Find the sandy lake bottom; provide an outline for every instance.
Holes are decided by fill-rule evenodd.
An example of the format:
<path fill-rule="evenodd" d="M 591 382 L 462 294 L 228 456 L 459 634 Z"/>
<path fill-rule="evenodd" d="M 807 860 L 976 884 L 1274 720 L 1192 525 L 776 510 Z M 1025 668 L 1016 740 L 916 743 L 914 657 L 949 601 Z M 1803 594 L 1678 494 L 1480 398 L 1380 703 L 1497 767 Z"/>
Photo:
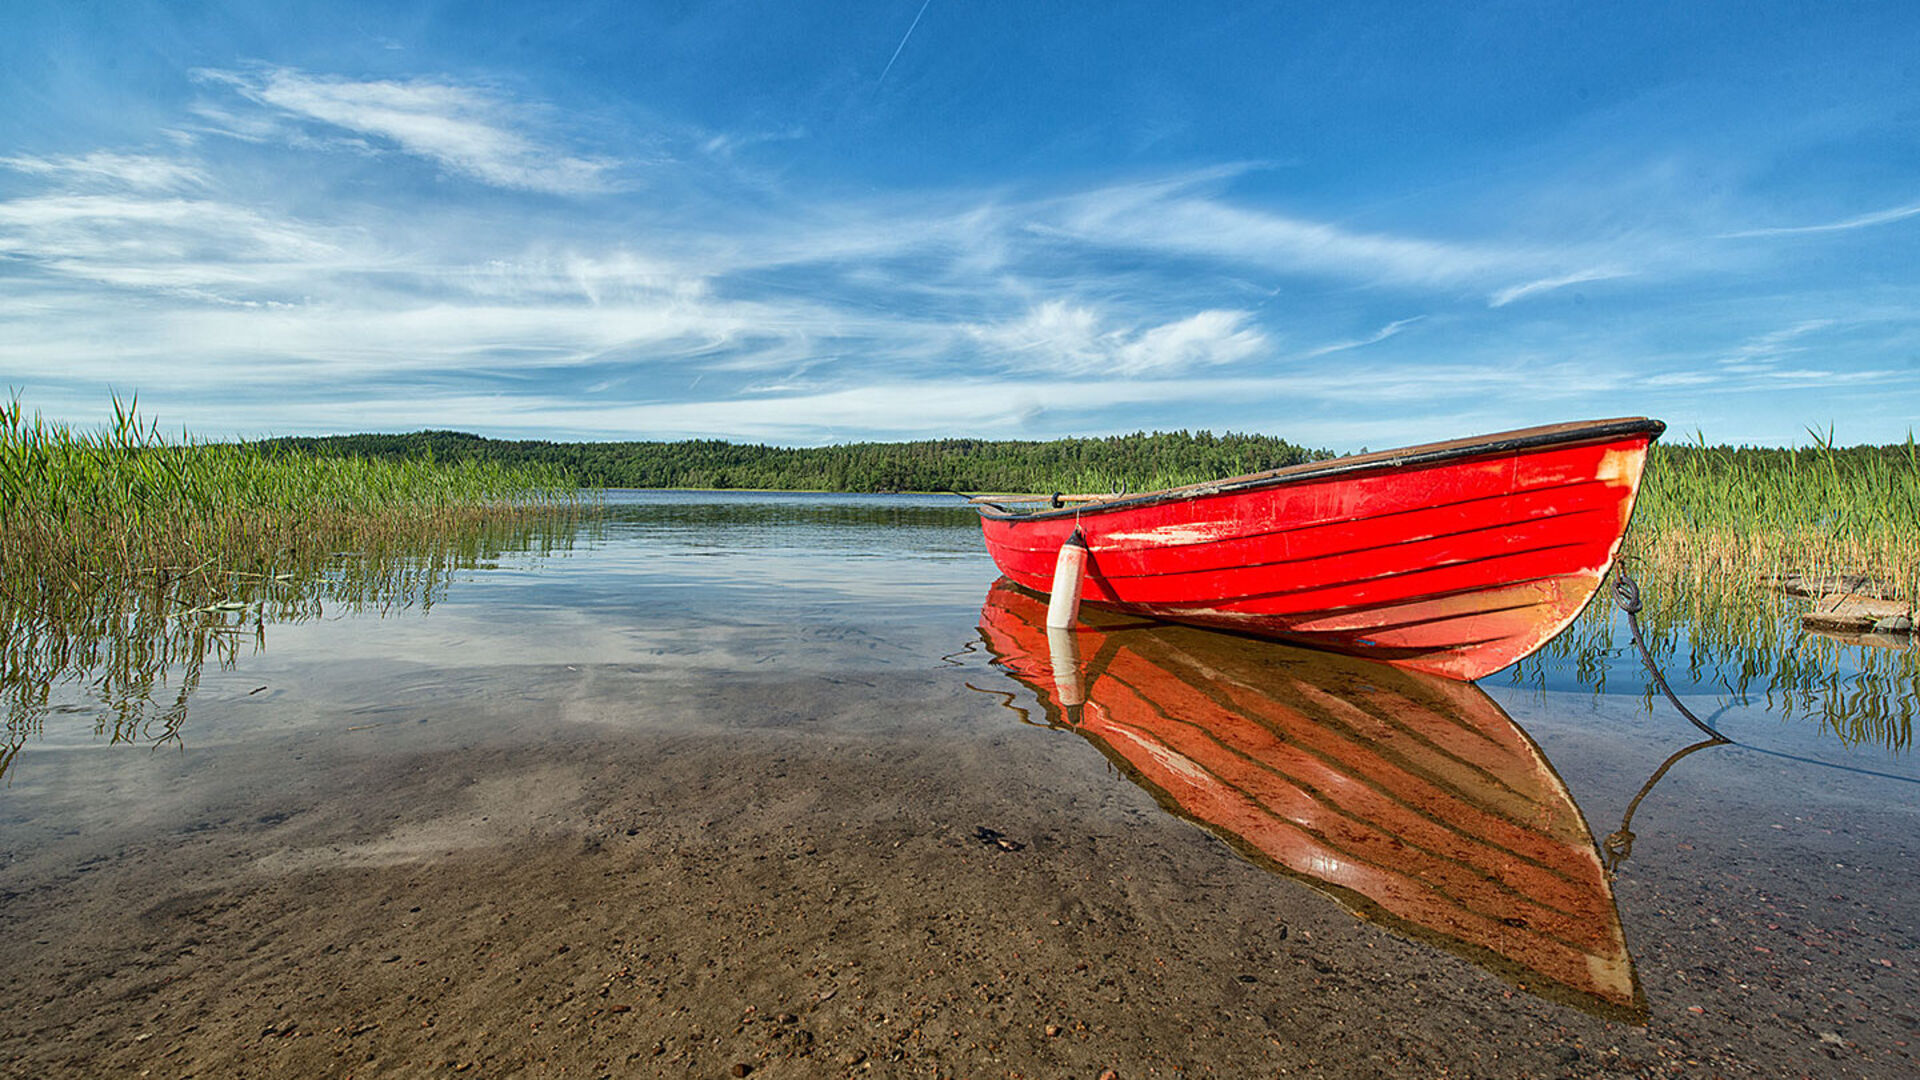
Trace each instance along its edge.
<path fill-rule="evenodd" d="M 1634 1006 L 1597 1009 L 1474 947 L 1447 944 L 1343 890 L 1275 869 L 1168 804 L 1169 792 L 1074 730 L 1043 726 L 1045 689 L 1015 678 L 978 629 L 995 575 L 968 520 L 931 501 L 901 518 L 895 503 L 690 495 L 638 497 L 571 554 L 462 573 L 431 611 L 341 613 L 266 630 L 267 647 L 204 679 L 177 742 L 109 746 L 77 711 L 26 743 L 0 792 L 0 1073 L 11 1076 L 688 1076 L 692 1077 L 1605 1076 L 1909 1077 L 1920 1073 L 1920 773 L 1906 754 L 1842 743 L 1756 704 L 1719 711 L 1721 728 L 1744 745 L 1708 748 L 1678 761 L 1634 809 L 1632 851 L 1606 883 L 1630 959 Z M 1483 694 L 1549 764 L 1598 841 L 1614 831 L 1647 779 L 1698 733 L 1623 675 L 1620 694 L 1485 680 Z M 1704 715 L 1725 704 L 1705 690 L 1690 698 Z"/>

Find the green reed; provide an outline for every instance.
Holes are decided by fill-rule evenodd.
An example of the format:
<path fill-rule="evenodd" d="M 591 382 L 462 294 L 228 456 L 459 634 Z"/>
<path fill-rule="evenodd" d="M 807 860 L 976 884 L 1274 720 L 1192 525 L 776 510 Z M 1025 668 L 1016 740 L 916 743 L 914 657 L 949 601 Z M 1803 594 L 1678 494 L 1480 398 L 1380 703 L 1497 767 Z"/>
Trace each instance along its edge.
<path fill-rule="evenodd" d="M 386 461 L 312 456 L 245 445 L 169 441 L 118 400 L 112 425 L 89 432 L 27 416 L 16 398 L 0 407 L 0 711 L 4 711 L 0 775 L 5 775 L 23 741 L 55 713 L 78 712 L 92 716 L 96 732 L 116 741 L 174 736 L 206 665 L 231 666 L 244 644 L 259 647 L 267 625 L 314 617 L 325 607 L 430 607 L 455 569 L 488 564 L 503 552 L 570 544 L 583 496 L 568 473 L 549 467 L 508 467 L 485 462 Z"/>
<path fill-rule="evenodd" d="M 1782 590 L 1787 578 L 1825 579 L 1868 595 L 1914 602 L 1920 591 L 1920 455 L 1911 437 L 1901 446 L 1840 448 L 1828 433 L 1812 432 L 1812 446 L 1787 451 L 1709 446 L 1702 440 L 1653 449 L 1620 564 L 1638 581 L 1644 605 L 1639 618 L 1650 648 L 1671 679 L 1738 704 L 1761 700 L 1775 715 L 1812 717 L 1839 739 L 1908 750 L 1920 701 L 1920 649 L 1875 647 L 1804 632 L 1799 621 L 1812 601 Z M 1640 669 L 1623 625 L 1604 591 L 1572 628 L 1514 675 L 1521 682 L 1539 678 L 1541 663 L 1552 656 L 1574 661 L 1573 674 L 1580 683 L 1604 691 L 1609 672 L 1637 681 Z"/>
<path fill-rule="evenodd" d="M 1815 445 L 1806 449 L 1766 450 L 1689 445 L 1656 448 L 1650 458 L 1634 522 L 1621 556 L 1629 570 L 1655 586 L 1648 598 L 1651 623 L 1684 622 L 1694 637 L 1713 642 L 1744 642 L 1776 632 L 1784 624 L 1795 630 L 1808 601 L 1786 594 L 1779 586 L 1789 576 L 1845 579 L 1867 594 L 1884 594 L 1910 601 L 1920 594 L 1920 455 L 1911 439 L 1902 447 L 1841 449 L 1815 432 Z"/>
<path fill-rule="evenodd" d="M 82 588 L 92 579 L 273 570 L 292 551 L 405 541 L 462 520 L 539 511 L 579 498 L 570 475 L 550 467 L 508 467 L 486 462 L 380 461 L 266 451 L 253 445 L 171 442 L 116 399 L 114 423 L 102 430 L 84 431 L 26 415 L 18 398 L 0 406 L 0 590 L 18 605 L 32 609 L 63 588 Z"/>

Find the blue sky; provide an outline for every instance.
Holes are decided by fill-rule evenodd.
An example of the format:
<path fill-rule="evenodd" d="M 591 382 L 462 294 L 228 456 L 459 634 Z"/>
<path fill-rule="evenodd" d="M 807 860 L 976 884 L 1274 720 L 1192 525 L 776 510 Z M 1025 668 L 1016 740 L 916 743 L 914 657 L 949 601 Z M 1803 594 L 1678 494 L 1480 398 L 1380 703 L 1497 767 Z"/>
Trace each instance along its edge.
<path fill-rule="evenodd" d="M 1048 437 L 1176 428 L 1257 431 L 1343 451 L 1586 417 L 1647 414 L 1713 441 L 1792 444 L 1831 424 L 1842 443 L 1899 441 L 1920 424 L 1920 4 L 1213 4 L 943 0 L 856 3 L 354 4 L 10 2 L 0 49 L 0 382 L 50 417 L 96 423 L 116 390 L 169 427 L 209 437 L 455 427 L 510 438 L 728 438 L 796 445 L 936 436 Z"/>

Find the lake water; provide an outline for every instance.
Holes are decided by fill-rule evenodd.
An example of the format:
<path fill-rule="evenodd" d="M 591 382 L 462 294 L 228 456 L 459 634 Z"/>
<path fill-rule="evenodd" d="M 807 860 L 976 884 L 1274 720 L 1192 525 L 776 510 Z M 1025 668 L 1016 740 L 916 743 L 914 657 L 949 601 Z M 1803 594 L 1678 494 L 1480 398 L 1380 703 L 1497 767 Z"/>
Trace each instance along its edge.
<path fill-rule="evenodd" d="M 563 551 L 479 559 L 397 604 L 320 602 L 288 622 L 234 614 L 247 631 L 162 724 L 108 725 L 84 675 L 57 684 L 16 733 L 0 799 L 0 1059 L 15 1075 L 87 1075 L 128 1066 L 173 1075 L 547 1074 L 760 1075 L 1438 1074 L 1499 1075 L 1916 1075 L 1920 790 L 1902 684 L 1831 658 L 1835 698 L 1739 678 L 1752 659 L 1693 657 L 1668 672 L 1685 702 L 1733 743 L 1710 746 L 1664 701 L 1651 698 L 1621 622 L 1605 646 L 1552 654 L 1464 688 L 1258 642 L 1090 616 L 1069 657 L 1039 626 L 1032 598 L 996 585 L 972 512 L 950 497 L 615 492 Z M 162 667 L 153 700 L 172 704 L 181 673 Z M 1824 706 L 1832 700 L 1880 719 L 1864 728 Z"/>

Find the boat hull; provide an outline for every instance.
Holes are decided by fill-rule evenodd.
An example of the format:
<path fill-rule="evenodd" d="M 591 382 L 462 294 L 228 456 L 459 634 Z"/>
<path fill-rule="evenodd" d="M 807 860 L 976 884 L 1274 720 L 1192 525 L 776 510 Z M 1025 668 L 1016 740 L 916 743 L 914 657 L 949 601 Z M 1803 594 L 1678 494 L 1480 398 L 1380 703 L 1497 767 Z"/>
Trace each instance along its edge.
<path fill-rule="evenodd" d="M 1029 589 L 1047 591 L 1060 546 L 1078 529 L 1089 550 L 1082 600 L 1112 609 L 1344 652 L 1456 679 L 1478 679 L 1533 652 L 1562 631 L 1591 599 L 1616 557 L 1633 510 L 1648 447 L 1665 426 L 1638 418 L 1533 429 L 1317 463 L 1180 489 L 1031 514 L 990 507 L 981 512 L 985 543 L 1003 574 Z"/>

